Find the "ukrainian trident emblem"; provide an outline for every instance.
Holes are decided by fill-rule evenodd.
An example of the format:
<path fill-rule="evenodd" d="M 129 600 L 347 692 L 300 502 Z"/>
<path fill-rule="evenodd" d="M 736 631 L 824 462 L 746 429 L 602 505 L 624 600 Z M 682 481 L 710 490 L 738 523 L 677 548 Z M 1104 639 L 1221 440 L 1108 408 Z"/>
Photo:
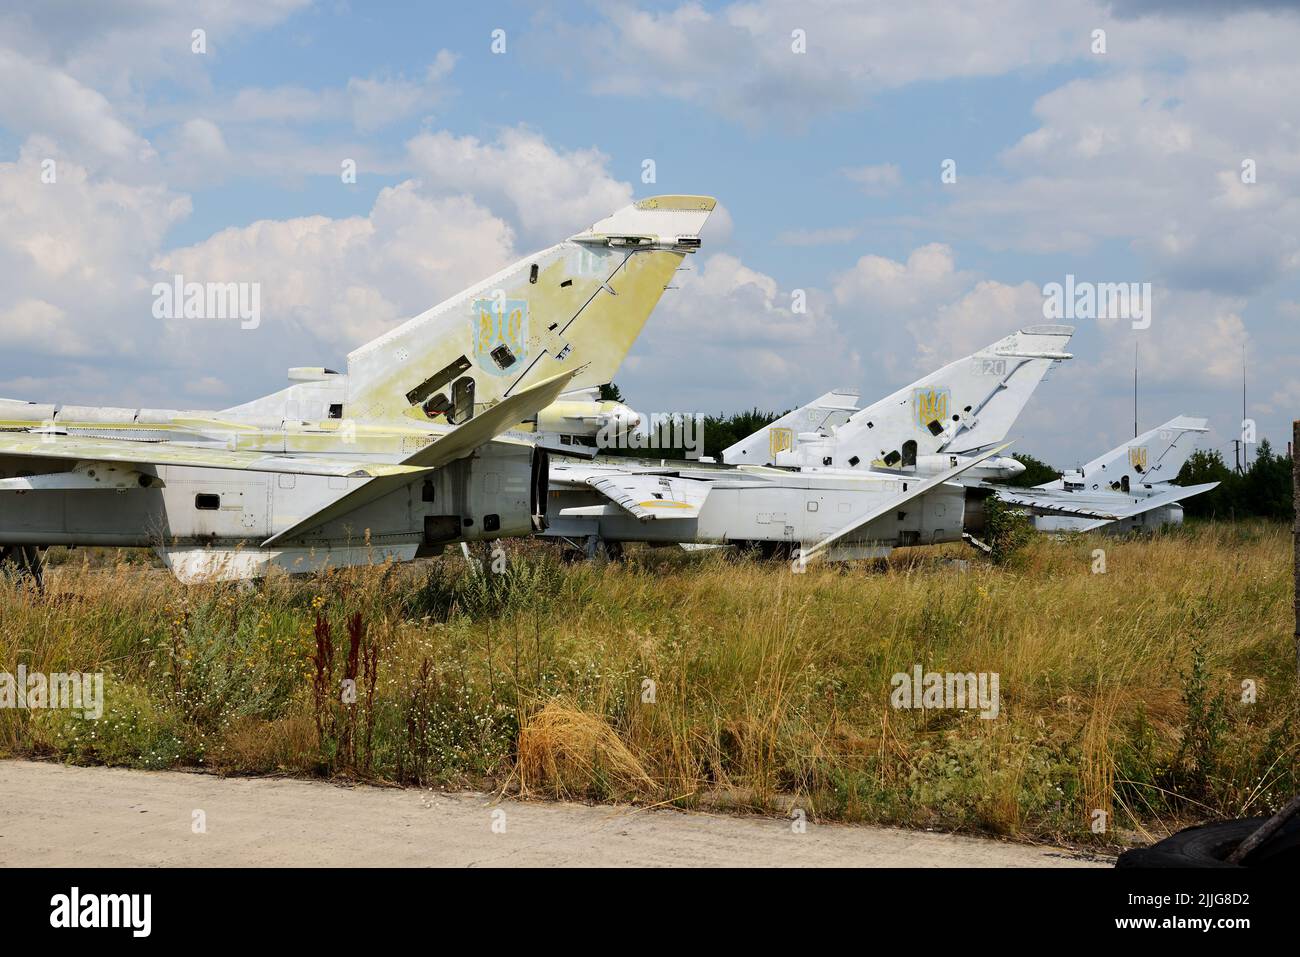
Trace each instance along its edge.
<path fill-rule="evenodd" d="M 937 420 L 942 421 L 947 417 L 950 398 L 950 390 L 946 388 L 914 389 L 913 403 L 915 420 L 917 425 L 929 431 L 930 423 Z"/>
<path fill-rule="evenodd" d="M 787 428 L 769 428 L 769 449 L 770 459 L 774 461 L 778 453 L 792 449 L 792 430 Z"/>
<path fill-rule="evenodd" d="M 480 369 L 495 375 L 504 375 L 513 370 L 517 371 L 524 368 L 518 364 L 528 357 L 528 302 L 523 299 L 508 299 L 500 297 L 474 300 L 471 330 L 474 356 Z"/>

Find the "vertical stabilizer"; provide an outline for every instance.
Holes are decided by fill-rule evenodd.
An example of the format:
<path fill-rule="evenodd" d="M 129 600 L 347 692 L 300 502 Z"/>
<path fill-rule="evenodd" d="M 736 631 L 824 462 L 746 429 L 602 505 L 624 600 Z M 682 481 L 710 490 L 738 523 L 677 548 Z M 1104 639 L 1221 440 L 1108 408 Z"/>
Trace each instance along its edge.
<path fill-rule="evenodd" d="M 1195 449 L 1199 435 L 1208 431 L 1208 419 L 1179 416 L 1092 460 L 1080 469 L 1064 472 L 1062 478 L 1038 487 L 1080 490 L 1107 490 L 1127 493 L 1140 487 L 1173 482 Z"/>
<path fill-rule="evenodd" d="M 810 403 L 787 414 L 722 451 L 722 461 L 728 464 L 772 465 L 776 462 L 778 454 L 791 451 L 798 447 L 800 433 L 818 433 L 827 434 L 847 421 L 859 407 L 860 394 L 857 390 L 837 389 L 824 394 Z"/>
<path fill-rule="evenodd" d="M 908 468 L 921 456 L 970 454 L 1004 441 L 1038 384 L 1054 364 L 1072 356 L 1064 350 L 1074 330 L 1067 325 L 1037 325 L 1021 330 L 954 362 L 853 414 L 828 443 L 808 443 L 804 450 L 779 456 L 776 464 L 808 467 L 861 468 Z"/>
<path fill-rule="evenodd" d="M 329 407 L 329 417 L 366 421 L 408 418 L 460 425 L 478 411 L 538 382 L 581 368 L 571 385 L 575 391 L 610 383 L 684 257 L 700 248 L 700 231 L 715 207 L 715 199 L 701 196 L 658 196 L 629 205 L 558 244 L 524 258 L 415 317 L 349 354 L 346 375 L 323 376 L 320 383 L 301 384 L 228 411 L 276 417 L 288 406 L 301 406 L 306 391 L 313 390 L 311 407 Z M 328 388 L 324 400 L 314 394 Z"/>

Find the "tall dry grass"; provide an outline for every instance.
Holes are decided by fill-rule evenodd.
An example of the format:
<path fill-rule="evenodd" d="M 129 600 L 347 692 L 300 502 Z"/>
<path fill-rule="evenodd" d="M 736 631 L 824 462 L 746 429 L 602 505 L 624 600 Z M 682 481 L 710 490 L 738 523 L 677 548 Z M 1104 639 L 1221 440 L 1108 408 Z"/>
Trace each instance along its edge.
<path fill-rule="evenodd" d="M 1146 539 L 1040 538 L 1002 567 L 989 565 L 956 548 L 901 551 L 882 569 L 814 567 L 795 575 L 787 565 L 646 549 L 615 565 L 566 565 L 543 543 L 507 544 L 511 567 L 505 575 L 472 575 L 457 558 L 400 568 L 358 569 L 303 581 L 277 577 L 250 589 L 182 586 L 138 562 L 97 563 L 71 558 L 51 570 L 47 597 L 0 587 L 0 670 L 106 671 L 108 708 L 98 723 L 54 712 L 0 711 L 0 751 L 150 767 L 194 765 L 225 771 L 339 774 L 408 783 L 510 787 L 544 795 L 777 809 L 798 805 L 812 817 L 967 828 L 1028 836 L 1088 838 L 1098 811 L 1109 824 L 1103 839 L 1163 832 L 1195 818 L 1262 811 L 1299 789 L 1289 530 L 1264 524 L 1196 526 Z M 997 672 L 1001 711 L 994 721 L 965 710 L 898 710 L 890 706 L 891 676 L 917 666 L 937 672 Z M 375 665 L 354 702 L 313 694 L 321 673 L 318 618 L 333 628 L 331 681 L 348 672 L 348 654 Z M 366 628 L 349 651 L 348 622 L 359 615 Z M 1106 574 L 1093 574 L 1096 548 L 1106 550 Z M 1241 701 L 1246 679 L 1256 682 L 1256 703 Z"/>

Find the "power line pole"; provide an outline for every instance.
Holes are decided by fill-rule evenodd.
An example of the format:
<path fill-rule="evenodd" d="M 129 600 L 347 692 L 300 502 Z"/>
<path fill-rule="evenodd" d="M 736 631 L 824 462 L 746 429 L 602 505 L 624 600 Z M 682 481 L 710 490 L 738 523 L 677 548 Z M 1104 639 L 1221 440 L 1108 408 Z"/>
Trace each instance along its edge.
<path fill-rule="evenodd" d="M 1295 509 L 1293 532 L 1293 551 L 1295 594 L 1294 605 L 1297 679 L 1300 683 L 1300 454 L 1295 454 L 1292 459 L 1293 479 L 1293 502 Z M 1293 436 L 1292 449 L 1300 453 L 1300 421 L 1296 419 L 1293 423 Z"/>
<path fill-rule="evenodd" d="M 1248 454 L 1244 437 L 1245 437 L 1247 400 L 1246 399 L 1246 347 L 1243 341 L 1242 352 L 1242 423 L 1243 435 L 1241 445 L 1242 467 L 1243 474 L 1248 465 Z"/>
<path fill-rule="evenodd" d="M 1138 437 L 1138 343 L 1135 340 L 1134 382 L 1134 437 Z"/>

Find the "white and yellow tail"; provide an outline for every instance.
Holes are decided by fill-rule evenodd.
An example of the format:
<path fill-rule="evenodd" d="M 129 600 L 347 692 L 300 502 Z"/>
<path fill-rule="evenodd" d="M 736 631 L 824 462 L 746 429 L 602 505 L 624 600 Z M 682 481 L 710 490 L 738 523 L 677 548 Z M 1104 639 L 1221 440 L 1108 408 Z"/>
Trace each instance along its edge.
<path fill-rule="evenodd" d="M 569 388 L 582 389 L 610 382 L 682 260 L 700 246 L 700 231 L 716 204 L 711 197 L 662 195 L 632 204 L 562 242 L 522 260 L 436 306 L 349 355 L 345 416 L 364 420 L 433 413 L 457 420 L 473 405 L 495 402 L 529 385 L 573 369 L 582 369 Z"/>
<path fill-rule="evenodd" d="M 346 374 L 315 367 L 289 370 L 293 386 L 226 412 L 266 418 L 338 418 L 364 422 L 408 419 L 456 424 L 529 386 L 571 370 L 580 370 L 572 380 L 572 391 L 610 383 L 684 257 L 700 248 L 700 232 L 717 202 L 705 196 L 658 196 L 629 205 L 558 244 L 523 259 L 407 321 L 348 355 Z"/>
<path fill-rule="evenodd" d="M 800 449 L 777 456 L 776 465 L 845 468 L 909 468 L 926 456 L 970 455 L 1004 441 L 1033 392 L 1053 365 L 1072 356 L 1064 350 L 1074 330 L 1070 325 L 1037 325 L 1021 330 L 954 362 L 858 411 L 822 442 L 808 441 Z"/>
<path fill-rule="evenodd" d="M 1038 487 L 1117 491 L 1123 493 L 1174 481 L 1184 465 L 1195 450 L 1199 435 L 1208 432 L 1208 419 L 1180 415 L 1095 458 L 1079 469 L 1063 472 L 1062 478 Z"/>

